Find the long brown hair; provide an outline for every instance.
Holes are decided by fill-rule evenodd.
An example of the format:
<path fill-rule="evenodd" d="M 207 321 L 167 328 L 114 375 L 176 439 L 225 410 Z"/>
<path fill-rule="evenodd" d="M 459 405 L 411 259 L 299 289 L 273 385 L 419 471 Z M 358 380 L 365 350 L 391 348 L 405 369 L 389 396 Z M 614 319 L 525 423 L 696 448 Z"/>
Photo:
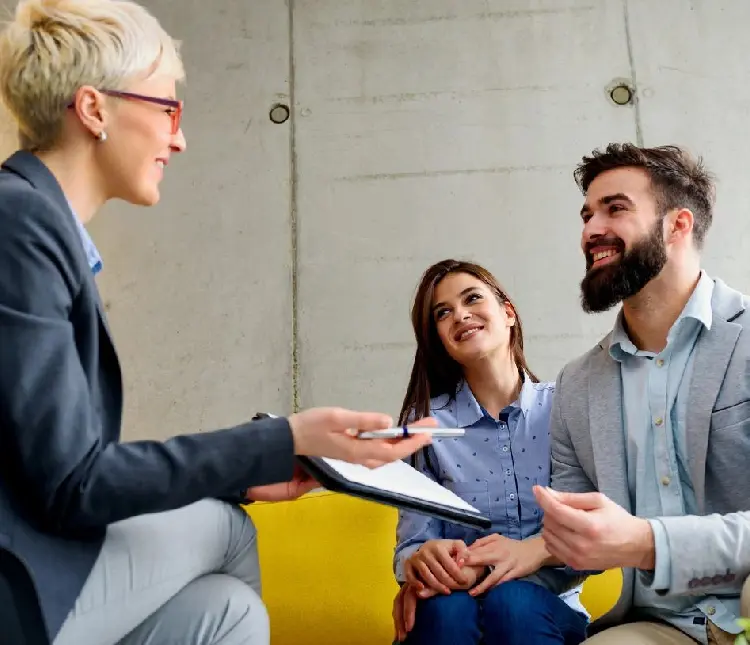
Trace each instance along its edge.
<path fill-rule="evenodd" d="M 510 348 L 515 363 L 522 378 L 527 374 L 533 382 L 538 382 L 538 378 L 529 368 L 524 355 L 522 323 L 515 307 L 506 293 L 492 274 L 480 265 L 470 262 L 447 259 L 433 265 L 425 271 L 418 286 L 411 313 L 412 324 L 417 344 L 411 375 L 399 417 L 399 425 L 430 415 L 430 398 L 447 394 L 454 397 L 463 378 L 463 367 L 448 354 L 439 337 L 432 311 L 434 292 L 438 284 L 449 274 L 464 273 L 473 276 L 489 287 L 501 304 L 509 304 L 514 312 L 517 321 L 510 329 Z"/>

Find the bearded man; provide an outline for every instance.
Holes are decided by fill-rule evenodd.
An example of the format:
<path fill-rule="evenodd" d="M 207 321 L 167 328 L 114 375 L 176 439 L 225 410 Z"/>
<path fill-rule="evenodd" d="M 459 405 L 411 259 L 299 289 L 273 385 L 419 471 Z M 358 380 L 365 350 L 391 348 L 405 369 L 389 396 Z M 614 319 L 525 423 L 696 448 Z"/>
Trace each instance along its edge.
<path fill-rule="evenodd" d="M 583 158 L 574 175 L 583 195 L 581 244 L 587 267 L 581 286 L 581 302 L 586 313 L 602 312 L 621 304 L 613 330 L 590 351 L 565 366 L 558 377 L 551 421 L 553 488 L 534 490 L 544 511 L 543 535 L 548 551 L 562 563 L 579 572 L 623 568 L 623 587 L 617 606 L 593 626 L 591 645 L 732 643 L 740 628 L 735 620 L 750 609 L 750 489 L 750 299 L 701 269 L 701 249 L 711 224 L 715 190 L 713 180 L 700 162 L 678 147 L 641 148 L 630 144 L 612 144 Z"/>

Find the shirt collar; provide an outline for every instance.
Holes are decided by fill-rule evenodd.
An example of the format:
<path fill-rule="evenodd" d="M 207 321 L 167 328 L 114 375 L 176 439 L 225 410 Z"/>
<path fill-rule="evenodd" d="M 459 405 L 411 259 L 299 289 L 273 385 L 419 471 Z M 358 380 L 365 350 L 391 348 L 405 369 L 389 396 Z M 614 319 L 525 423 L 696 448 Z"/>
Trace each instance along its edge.
<path fill-rule="evenodd" d="M 489 416 L 476 399 L 467 382 L 463 380 L 460 384 L 455 397 L 452 403 L 454 416 L 459 427 L 470 427 L 476 423 L 485 415 Z M 534 385 L 526 373 L 521 389 L 519 397 L 506 408 L 518 408 L 525 416 L 534 402 L 536 391 Z"/>
<path fill-rule="evenodd" d="M 686 319 L 692 319 L 703 325 L 707 330 L 711 329 L 713 316 L 712 303 L 714 284 L 713 280 L 702 270 L 697 284 L 683 310 L 668 332 L 667 342 L 671 342 L 681 322 Z M 635 355 L 640 352 L 631 341 L 624 327 L 624 318 L 622 308 L 616 318 L 611 339 L 609 351 L 613 359 L 620 361 L 627 355 Z"/>
<path fill-rule="evenodd" d="M 103 264 L 99 253 L 91 237 L 77 216 L 71 204 L 68 202 L 69 208 L 76 225 L 88 262 L 93 274 L 97 274 L 102 268 Z"/>

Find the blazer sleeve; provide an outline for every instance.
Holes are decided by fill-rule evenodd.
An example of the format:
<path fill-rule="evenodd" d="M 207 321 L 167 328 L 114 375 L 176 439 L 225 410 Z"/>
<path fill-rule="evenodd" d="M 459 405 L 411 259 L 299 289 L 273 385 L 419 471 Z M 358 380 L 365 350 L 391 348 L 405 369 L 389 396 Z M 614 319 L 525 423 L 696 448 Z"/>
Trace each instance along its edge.
<path fill-rule="evenodd" d="M 664 528 L 667 539 L 660 550 L 657 542 L 656 559 L 668 558 L 670 572 L 668 589 L 655 589 L 660 595 L 683 596 L 714 594 L 739 594 L 743 584 L 750 574 L 750 550 L 747 546 L 750 542 L 750 511 L 741 511 L 724 515 L 714 514 L 703 516 L 674 516 L 657 518 Z"/>
<path fill-rule="evenodd" d="M 265 419 L 218 431 L 179 436 L 166 441 L 106 442 L 76 344 L 76 332 L 68 316 L 84 281 L 83 267 L 74 255 L 75 233 L 60 226 L 59 215 L 42 197 L 22 195 L 23 199 L 4 194 L 0 208 L 0 455 L 5 486 L 44 530 L 69 537 L 100 532 L 107 524 L 136 515 L 175 509 L 206 497 L 233 498 L 246 487 L 290 480 L 294 469 L 293 437 L 287 419 Z"/>
<path fill-rule="evenodd" d="M 551 474 L 551 489 L 564 492 L 583 493 L 596 491 L 595 487 L 580 465 L 567 425 L 563 411 L 563 380 L 565 368 L 557 376 L 555 391 L 550 416 Z M 555 569 L 564 571 L 575 584 L 579 584 L 586 576 L 602 573 L 598 570 L 578 570 L 566 565 Z"/>
<path fill-rule="evenodd" d="M 557 378 L 550 418 L 551 460 L 551 487 L 555 490 L 578 493 L 592 492 L 596 490 L 593 484 L 580 465 L 567 425 L 563 410 L 564 387 L 563 382 L 565 369 L 563 368 Z"/>

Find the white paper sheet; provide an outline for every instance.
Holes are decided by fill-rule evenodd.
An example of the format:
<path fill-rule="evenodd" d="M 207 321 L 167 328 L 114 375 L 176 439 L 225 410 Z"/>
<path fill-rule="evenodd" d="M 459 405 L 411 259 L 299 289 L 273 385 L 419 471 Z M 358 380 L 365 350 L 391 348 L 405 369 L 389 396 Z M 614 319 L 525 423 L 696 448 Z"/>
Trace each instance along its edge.
<path fill-rule="evenodd" d="M 333 459 L 323 458 L 323 461 L 349 481 L 377 488 L 382 490 L 436 503 L 455 508 L 480 513 L 477 509 L 473 507 L 452 492 L 433 481 L 403 461 L 393 462 L 374 469 L 370 469 L 363 466 Z"/>

